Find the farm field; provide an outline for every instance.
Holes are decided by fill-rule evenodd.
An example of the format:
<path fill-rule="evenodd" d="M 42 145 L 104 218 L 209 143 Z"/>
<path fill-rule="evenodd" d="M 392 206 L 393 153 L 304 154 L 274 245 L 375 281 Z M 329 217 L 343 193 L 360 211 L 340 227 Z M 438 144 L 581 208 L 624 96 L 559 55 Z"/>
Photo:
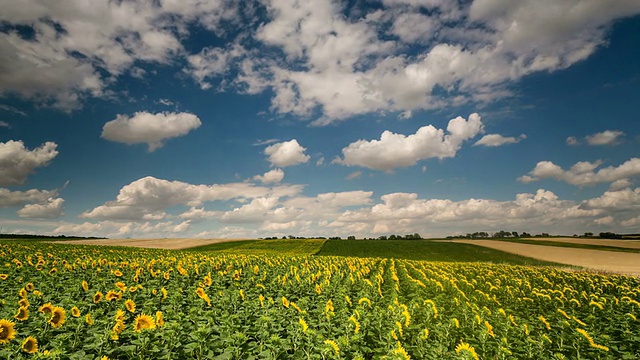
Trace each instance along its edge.
<path fill-rule="evenodd" d="M 511 241 L 487 240 L 455 240 L 452 242 L 463 244 L 472 244 L 511 253 L 530 257 L 541 260 L 554 262 L 587 268 L 599 271 L 640 276 L 640 254 L 631 252 L 609 251 L 577 248 L 558 246 L 552 246 L 522 243 Z"/>
<path fill-rule="evenodd" d="M 329 256 L 342 256 L 395 258 L 411 260 L 440 261 L 478 261 L 524 265 L 559 265 L 555 263 L 543 261 L 471 244 L 464 244 L 426 240 L 328 240 L 316 255 Z"/>
<path fill-rule="evenodd" d="M 381 258 L 364 258 L 333 256 L 288 256 L 253 253 L 204 252 L 88 246 L 14 241 L 0 243 L 0 358 L 115 359 L 355 359 L 634 359 L 640 357 L 640 279 L 631 277 L 564 272 L 553 268 L 471 262 L 434 262 Z M 319 247 L 313 241 L 304 251 Z"/>
<path fill-rule="evenodd" d="M 221 243 L 242 241 L 251 239 L 211 239 L 189 238 L 163 238 L 161 239 L 90 239 L 74 240 L 52 241 L 55 243 L 69 244 L 92 245 L 119 246 L 127 246 L 143 248 L 179 249 L 183 249 Z"/>
<path fill-rule="evenodd" d="M 552 242 L 570 244 L 581 244 L 601 246 L 614 247 L 624 248 L 629 249 L 635 249 L 640 250 L 640 241 L 634 240 L 605 239 L 598 239 L 576 238 L 557 238 L 532 237 L 523 239 L 529 241 Z"/>

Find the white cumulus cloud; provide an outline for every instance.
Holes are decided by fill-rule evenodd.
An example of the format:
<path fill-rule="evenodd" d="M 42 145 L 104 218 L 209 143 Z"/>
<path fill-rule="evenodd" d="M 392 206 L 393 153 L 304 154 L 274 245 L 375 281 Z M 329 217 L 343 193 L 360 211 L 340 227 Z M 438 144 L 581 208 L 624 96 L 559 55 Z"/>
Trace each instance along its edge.
<path fill-rule="evenodd" d="M 611 166 L 594 171 L 602 165 L 602 161 L 590 162 L 579 162 L 573 165 L 569 170 L 565 170 L 552 162 L 548 161 L 544 161 L 538 162 L 535 168 L 527 175 L 519 177 L 518 180 L 524 183 L 528 183 L 542 179 L 550 178 L 568 183 L 574 185 L 581 186 L 592 185 L 600 183 L 611 183 L 633 177 L 640 176 L 640 158 L 632 158 L 617 167 Z"/>
<path fill-rule="evenodd" d="M 257 175 L 253 177 L 253 180 L 259 181 L 265 184 L 270 184 L 277 183 L 281 182 L 284 178 L 285 174 L 283 170 L 282 170 L 278 168 L 269 171 L 262 175 Z"/>
<path fill-rule="evenodd" d="M 57 218 L 63 215 L 63 207 L 64 199 L 60 198 L 56 198 L 54 199 L 49 199 L 46 203 L 40 204 L 27 204 L 21 209 L 17 212 L 20 217 L 28 218 L 49 219 Z"/>
<path fill-rule="evenodd" d="M 604 145 L 614 145 L 618 143 L 620 138 L 624 136 L 624 132 L 615 130 L 607 130 L 602 132 L 593 134 L 585 137 L 586 140 L 589 145 L 599 146 Z"/>
<path fill-rule="evenodd" d="M 295 185 L 282 185 L 271 187 L 258 186 L 248 183 L 236 183 L 205 185 L 196 185 L 178 181 L 169 181 L 148 176 L 137 180 L 121 188 L 115 200 L 107 202 L 81 214 L 82 218 L 117 220 L 156 219 L 163 218 L 166 209 L 179 205 L 194 207 L 199 206 L 206 202 L 223 201 L 234 199 L 250 199 L 268 196 L 280 197 L 297 195 L 301 190 L 303 186 Z"/>
<path fill-rule="evenodd" d="M 28 175 L 32 174 L 35 168 L 46 166 L 58 155 L 57 144 L 53 142 L 47 142 L 32 150 L 27 149 L 22 141 L 16 141 L 10 140 L 4 143 L 0 142 L 0 186 L 22 185 Z"/>
<path fill-rule="evenodd" d="M 524 139 L 526 139 L 526 135 L 522 134 L 518 137 L 505 137 L 499 134 L 489 134 L 484 136 L 474 144 L 474 146 L 481 145 L 491 147 L 497 147 L 502 145 L 509 144 L 517 143 Z"/>
<path fill-rule="evenodd" d="M 264 154 L 269 156 L 267 160 L 274 166 L 285 167 L 308 162 L 311 156 L 305 154 L 306 149 L 300 145 L 296 139 L 293 139 L 289 141 L 277 143 L 269 146 L 264 150 Z"/>
<path fill-rule="evenodd" d="M 342 149 L 342 158 L 337 158 L 335 162 L 349 166 L 358 166 L 387 171 L 400 167 L 415 165 L 418 161 L 430 158 L 437 158 L 441 159 L 455 156 L 457 152 L 461 147 L 463 142 L 474 137 L 483 131 L 483 126 L 480 116 L 475 113 L 470 115 L 468 120 L 458 117 L 449 121 L 447 128 L 448 135 L 442 130 L 430 125 L 419 128 L 416 133 L 407 136 L 387 131 L 383 132 L 379 140 L 359 140 Z"/>
<path fill-rule="evenodd" d="M 108 122 L 103 126 L 102 137 L 107 140 L 129 144 L 146 143 L 150 153 L 163 146 L 163 141 L 167 139 L 182 136 L 197 128 L 201 125 L 201 121 L 196 115 L 189 113 L 183 113 L 165 112 L 154 114 L 146 112 L 137 112 L 131 117 L 124 115 L 119 115 L 113 120 Z"/>

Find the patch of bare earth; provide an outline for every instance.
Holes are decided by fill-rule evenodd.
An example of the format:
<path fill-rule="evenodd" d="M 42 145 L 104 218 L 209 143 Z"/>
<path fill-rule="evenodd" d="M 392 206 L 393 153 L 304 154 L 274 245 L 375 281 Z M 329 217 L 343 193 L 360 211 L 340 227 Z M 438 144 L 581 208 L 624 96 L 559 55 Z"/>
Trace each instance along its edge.
<path fill-rule="evenodd" d="M 103 246 L 126 246 L 144 248 L 151 248 L 170 249 L 174 250 L 191 248 L 205 245 L 228 242 L 234 241 L 251 240 L 249 239 L 211 239 L 189 238 L 164 238 L 160 239 L 106 239 L 57 241 L 54 243 L 71 244 L 98 245 Z"/>
<path fill-rule="evenodd" d="M 611 273 L 640 276 L 640 254 L 634 253 L 594 250 L 527 244 L 489 240 L 455 240 L 454 242 L 470 244 L 482 246 L 506 252 L 541 260 L 555 262 L 575 266 L 583 267 L 605 273 Z"/>
<path fill-rule="evenodd" d="M 530 238 L 524 238 L 527 240 L 534 240 L 549 241 L 567 243 L 587 244 L 592 245 L 608 246 L 625 248 L 636 249 L 640 249 L 640 241 L 634 240 L 601 239 L 574 238 L 557 238 L 535 237 Z"/>

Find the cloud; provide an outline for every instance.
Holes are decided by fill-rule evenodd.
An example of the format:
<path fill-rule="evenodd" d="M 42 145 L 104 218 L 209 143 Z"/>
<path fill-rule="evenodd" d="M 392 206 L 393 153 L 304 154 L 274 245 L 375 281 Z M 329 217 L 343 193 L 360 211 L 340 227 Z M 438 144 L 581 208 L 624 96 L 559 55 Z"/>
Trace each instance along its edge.
<path fill-rule="evenodd" d="M 141 77 L 139 64 L 167 64 L 183 56 L 184 49 L 181 41 L 188 32 L 187 24 L 198 24 L 206 30 L 215 32 L 237 16 L 230 8 L 235 5 L 230 2 L 187 0 L 179 3 L 167 1 L 155 3 L 142 1 L 100 2 L 87 6 L 81 1 L 68 1 L 61 5 L 35 0 L 27 0 L 19 4 L 3 3 L 0 7 L 1 20 L 7 27 L 7 31 L 0 33 L 0 63 L 2 76 L 0 80 L 0 94 L 15 94 L 25 99 L 34 100 L 44 105 L 53 106 L 67 111 L 77 109 L 86 97 L 100 97 L 110 92 L 109 88 L 121 75 L 129 73 Z M 29 28 L 33 31 L 30 37 L 23 36 L 15 29 L 20 26 Z"/>
<path fill-rule="evenodd" d="M 538 162 L 535 168 L 527 175 L 521 176 L 518 180 L 524 183 L 528 183 L 546 178 L 550 178 L 565 182 L 570 184 L 579 186 L 594 185 L 600 183 L 614 182 L 622 180 L 627 180 L 632 177 L 640 176 L 640 158 L 632 158 L 617 167 L 610 166 L 593 171 L 602 165 L 602 161 L 590 162 L 579 162 L 575 164 L 568 170 L 564 170 L 559 166 L 549 161 L 544 161 Z"/>
<path fill-rule="evenodd" d="M 32 189 L 25 191 L 11 191 L 4 188 L 0 188 L 0 208 L 18 206 L 30 203 L 34 203 L 41 204 L 46 203 L 49 199 L 58 197 L 58 190 L 42 190 Z"/>
<path fill-rule="evenodd" d="M 28 175 L 32 174 L 35 168 L 46 166 L 58 155 L 57 144 L 53 142 L 46 142 L 39 147 L 32 150 L 27 149 L 22 141 L 16 141 L 10 140 L 4 143 L 0 143 L 0 186 L 22 185 Z"/>
<path fill-rule="evenodd" d="M 219 211 L 208 211 L 202 208 L 191 207 L 189 210 L 179 215 L 180 219 L 189 220 L 193 223 L 198 222 L 209 219 L 219 218 L 223 213 Z"/>
<path fill-rule="evenodd" d="M 280 169 L 274 169 L 270 171 L 269 171 L 263 175 L 257 175 L 253 177 L 253 180 L 259 181 L 265 184 L 267 184 L 278 183 L 282 181 L 285 175 L 284 171 Z"/>
<path fill-rule="evenodd" d="M 342 2 L 281 0 L 254 2 L 185 0 L 156 2 L 134 1 L 100 2 L 87 7 L 82 1 L 68 1 L 63 4 L 26 0 L 16 4 L 9 2 L 0 4 L 0 19 L 7 29 L 0 34 L 0 97 L 9 94 L 68 111 L 79 108 L 88 97 L 115 97 L 118 80 L 127 75 L 140 78 L 149 77 L 145 67 L 185 64 L 183 72 L 195 80 L 203 90 L 213 87 L 215 78 L 221 87 L 252 94 L 273 90 L 271 106 L 273 112 L 311 117 L 319 115 L 314 124 L 320 125 L 362 114 L 393 111 L 427 110 L 470 102 L 490 102 L 511 94 L 510 86 L 527 75 L 564 69 L 590 56 L 604 43 L 614 21 L 640 14 L 640 5 L 632 1 L 617 1 L 614 5 L 598 0 L 536 1 L 480 0 L 472 2 L 443 2 L 383 1 L 379 6 L 351 8 Z M 189 54 L 192 28 L 229 45 L 205 47 Z M 26 37 L 18 28 L 27 28 L 32 34 Z"/>
<path fill-rule="evenodd" d="M 361 176 L 362 175 L 362 171 L 356 171 L 349 174 L 344 178 L 347 180 L 352 180 L 357 178 Z"/>
<path fill-rule="evenodd" d="M 605 192 L 602 196 L 584 201 L 579 205 L 583 209 L 599 209 L 609 211 L 607 212 L 616 211 L 627 210 L 640 211 L 640 188 L 633 189 L 629 188 L 625 188 L 620 190 L 610 190 Z"/>
<path fill-rule="evenodd" d="M 579 144 L 579 140 L 575 137 L 573 136 L 571 136 L 566 139 L 566 144 L 572 146 L 577 145 Z"/>
<path fill-rule="evenodd" d="M 4 121 L 0 121 L 0 128 L 3 127 L 7 128 L 11 128 L 10 124 Z"/>
<path fill-rule="evenodd" d="M 272 139 L 262 140 L 258 139 L 255 143 L 251 144 L 254 146 L 260 146 L 272 144 L 280 141 L 279 139 L 273 138 Z"/>
<path fill-rule="evenodd" d="M 593 134 L 585 137 L 586 140 L 589 145 L 599 146 L 606 145 L 614 145 L 618 143 L 620 137 L 624 136 L 624 132 L 618 131 L 607 130 L 602 132 Z"/>
<path fill-rule="evenodd" d="M 271 108 L 277 112 L 309 117 L 319 111 L 320 117 L 313 124 L 324 125 L 360 114 L 379 112 L 442 108 L 467 102 L 490 102 L 511 94 L 510 85 L 529 74 L 564 69 L 592 55 L 605 41 L 607 30 L 616 19 L 633 16 L 640 12 L 640 5 L 624 3 L 611 7 L 599 1 L 565 1 L 560 4 L 551 0 L 512 3 L 506 0 L 490 0 L 461 4 L 456 2 L 408 4 L 400 1 L 384 1 L 382 6 L 346 16 L 340 4 L 317 1 L 300 2 L 280 0 L 270 2 L 267 6 L 269 19 L 257 31 L 255 38 L 267 46 L 281 50 L 286 57 L 254 64 L 239 78 L 260 91 L 269 88 L 275 92 Z"/>
<path fill-rule="evenodd" d="M 268 160 L 273 166 L 284 167 L 295 165 L 308 162 L 311 156 L 305 154 L 306 149 L 299 144 L 296 139 L 292 139 L 292 140 L 275 144 L 267 147 L 264 151 L 264 155 L 268 155 Z"/>
<path fill-rule="evenodd" d="M 50 198 L 46 203 L 42 204 L 30 204 L 26 205 L 16 213 L 21 217 L 26 218 L 51 219 L 57 218 L 63 215 L 63 207 L 64 199 L 60 198 Z"/>
<path fill-rule="evenodd" d="M 99 206 L 80 215 L 83 218 L 113 220 L 125 220 L 156 219 L 164 217 L 164 211 L 172 207 L 180 205 L 194 207 L 199 206 L 206 202 L 223 201 L 234 199 L 251 199 L 259 197 L 272 196 L 277 197 L 297 195 L 301 190 L 303 186 L 295 185 L 283 185 L 271 187 L 262 187 L 247 183 L 238 183 L 203 185 L 195 185 L 183 182 L 159 179 L 149 176 L 137 180 L 121 188 L 115 200 Z"/>
<path fill-rule="evenodd" d="M 107 140 L 128 144 L 146 143 L 148 146 L 148 151 L 152 152 L 164 145 L 163 141 L 172 138 L 182 136 L 197 128 L 201 125 L 201 121 L 196 115 L 189 113 L 183 113 L 165 112 L 154 114 L 146 112 L 137 112 L 131 117 L 124 115 L 117 115 L 117 118 L 104 124 L 101 137 Z"/>
<path fill-rule="evenodd" d="M 605 130 L 605 131 L 585 136 L 583 140 L 589 145 L 594 146 L 616 145 L 620 143 L 620 138 L 624 137 L 625 133 L 621 131 L 615 130 Z M 574 136 L 569 136 L 566 140 L 567 145 L 580 145 L 583 141 Z"/>
<path fill-rule="evenodd" d="M 250 203 L 226 212 L 221 216 L 220 221 L 226 223 L 246 223 L 259 222 L 265 220 L 268 214 L 268 211 L 278 204 L 278 197 L 262 197 L 253 199 Z"/>
<path fill-rule="evenodd" d="M 491 147 L 497 147 L 502 145 L 509 144 L 517 143 L 524 139 L 526 139 L 526 135 L 523 134 L 518 137 L 505 137 L 501 135 L 497 134 L 489 134 L 484 136 L 474 144 L 474 146 L 481 145 Z"/>
<path fill-rule="evenodd" d="M 342 149 L 342 158 L 336 158 L 335 162 L 348 166 L 360 166 L 372 169 L 388 171 L 400 167 L 414 166 L 418 161 L 430 158 L 437 158 L 441 159 L 455 156 L 457 152 L 461 147 L 463 142 L 474 137 L 483 131 L 483 126 L 480 116 L 475 113 L 470 115 L 468 120 L 458 117 L 449 121 L 447 128 L 448 135 L 442 130 L 430 125 L 419 128 L 416 133 L 407 136 L 386 131 L 382 133 L 380 140 L 359 140 Z"/>

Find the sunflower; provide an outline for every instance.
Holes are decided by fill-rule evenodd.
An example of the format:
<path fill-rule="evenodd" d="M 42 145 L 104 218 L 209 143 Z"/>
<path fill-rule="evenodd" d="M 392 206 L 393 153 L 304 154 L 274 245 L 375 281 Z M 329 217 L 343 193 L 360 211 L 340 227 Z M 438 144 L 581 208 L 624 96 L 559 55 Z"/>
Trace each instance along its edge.
<path fill-rule="evenodd" d="M 155 324 L 154 320 L 151 316 L 143 314 L 141 314 L 136 317 L 134 327 L 135 332 L 139 332 L 143 329 L 153 329 L 155 328 Z"/>
<path fill-rule="evenodd" d="M 78 307 L 77 306 L 73 306 L 71 309 L 71 313 L 73 317 L 77 317 L 76 318 L 81 316 L 81 313 Z"/>
<path fill-rule="evenodd" d="M 120 282 L 116 282 L 115 285 L 117 288 L 123 291 L 125 291 L 127 288 L 125 284 L 126 283 Z"/>
<path fill-rule="evenodd" d="M 18 302 L 18 304 L 22 307 L 28 308 L 30 305 L 29 301 L 25 298 L 24 299 L 20 299 Z"/>
<path fill-rule="evenodd" d="M 108 291 L 105 297 L 107 301 L 117 301 L 121 299 L 122 297 L 122 292 L 120 292 L 110 291 L 112 290 Z"/>
<path fill-rule="evenodd" d="M 136 308 L 136 305 L 134 301 L 130 299 L 127 299 L 125 302 L 125 306 L 126 308 L 129 312 L 134 313 Z"/>
<path fill-rule="evenodd" d="M 25 289 L 30 292 L 34 290 L 34 284 L 32 283 L 28 283 L 25 285 Z"/>
<path fill-rule="evenodd" d="M 9 277 L 8 276 L 7 274 L 0 274 L 0 280 L 5 280 Z"/>
<path fill-rule="evenodd" d="M 125 312 L 123 310 L 119 309 L 117 309 L 115 316 L 115 320 L 118 321 L 124 321 L 125 317 Z"/>
<path fill-rule="evenodd" d="M 112 272 L 114 273 L 113 274 L 117 277 L 121 277 L 123 274 L 120 270 L 116 270 Z"/>
<path fill-rule="evenodd" d="M 51 313 L 53 309 L 53 305 L 51 303 L 47 303 L 45 304 L 44 304 L 39 308 L 39 312 L 46 314 Z"/>
<path fill-rule="evenodd" d="M 37 339 L 31 336 L 28 336 L 24 341 L 21 346 L 22 351 L 31 354 L 38 352 L 38 344 Z"/>
<path fill-rule="evenodd" d="M 61 326 L 65 323 L 66 319 L 66 311 L 61 307 L 55 306 L 52 310 L 51 317 L 48 322 L 55 328 L 57 328 Z"/>
<path fill-rule="evenodd" d="M 93 301 L 94 303 L 98 303 L 103 300 L 103 295 L 99 290 L 98 293 L 97 291 L 93 297 Z"/>
<path fill-rule="evenodd" d="M 27 297 L 27 293 L 26 289 L 23 288 L 19 290 L 19 295 L 21 298 L 25 298 Z"/>
<path fill-rule="evenodd" d="M 88 282 L 84 280 L 83 280 L 81 284 L 82 287 L 84 291 L 88 291 L 89 287 Z"/>
<path fill-rule="evenodd" d="M 16 332 L 14 329 L 15 323 L 11 321 L 4 319 L 0 319 L 0 344 L 5 344 L 9 343 L 9 341 L 15 338 Z"/>
<path fill-rule="evenodd" d="M 18 311 L 14 317 L 16 319 L 20 321 L 24 321 L 28 319 L 29 317 L 29 312 L 27 308 L 21 306 L 18 310 Z"/>
<path fill-rule="evenodd" d="M 93 319 L 92 318 L 90 313 L 87 313 L 85 317 L 85 320 L 88 325 L 93 325 L 94 323 Z"/>
<path fill-rule="evenodd" d="M 52 275 L 56 273 L 57 273 L 58 269 L 57 271 L 57 268 L 53 267 L 55 268 L 52 268 L 49 272 L 50 275 Z"/>
<path fill-rule="evenodd" d="M 163 314 L 161 311 L 157 311 L 155 315 L 156 315 L 156 325 L 160 327 L 164 325 L 165 322 L 163 318 Z"/>

